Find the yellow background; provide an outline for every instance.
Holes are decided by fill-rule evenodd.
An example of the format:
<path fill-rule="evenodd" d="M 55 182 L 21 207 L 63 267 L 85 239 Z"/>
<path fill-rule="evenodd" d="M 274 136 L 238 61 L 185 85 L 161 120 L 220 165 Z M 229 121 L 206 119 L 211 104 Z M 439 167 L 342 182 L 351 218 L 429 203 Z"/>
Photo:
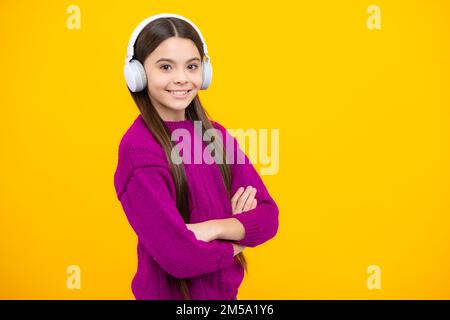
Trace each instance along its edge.
<path fill-rule="evenodd" d="M 278 128 L 280 132 L 280 167 L 277 176 L 262 176 L 280 209 L 280 226 L 276 238 L 259 247 L 246 249 L 250 270 L 239 291 L 238 299 L 412 299 L 450 298 L 450 161 L 449 157 L 450 127 L 450 71 L 449 67 L 450 7 L 448 1 L 278 1 L 270 3 L 263 1 L 30 1 L 2 0 L 0 7 L 1 132 L 0 187 L 0 299 L 133 299 L 130 286 L 136 267 L 136 238 L 115 195 L 113 180 L 119 140 L 138 113 L 123 80 L 123 64 L 129 37 L 139 21 L 159 12 L 173 12 L 186 16 L 197 24 L 205 36 L 214 70 L 214 77 L 210 90 L 200 92 L 202 102 L 214 118 L 228 128 Z M 368 30 L 366 8 L 372 3 L 381 7 L 381 30 Z M 68 30 L 66 8 L 73 3 L 81 8 L 81 30 Z M 77 264 L 81 269 L 81 290 L 68 290 L 66 267 Z M 368 265 L 381 267 L 381 290 L 369 290 L 366 285 Z"/>

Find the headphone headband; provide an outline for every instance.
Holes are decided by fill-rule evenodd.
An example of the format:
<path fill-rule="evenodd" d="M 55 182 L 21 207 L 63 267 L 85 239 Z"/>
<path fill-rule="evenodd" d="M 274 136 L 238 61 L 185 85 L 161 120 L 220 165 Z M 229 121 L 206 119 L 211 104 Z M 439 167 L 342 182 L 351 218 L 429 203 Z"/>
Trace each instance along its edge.
<path fill-rule="evenodd" d="M 180 19 L 185 21 L 191 25 L 197 32 L 202 42 L 203 47 L 205 55 L 209 61 L 209 59 L 207 51 L 207 47 L 201 32 L 197 26 L 190 20 L 182 16 L 177 14 L 165 13 L 160 13 L 162 14 L 157 14 L 150 17 L 141 22 L 135 29 L 132 34 L 127 48 L 127 52 L 126 63 L 130 62 L 133 58 L 134 54 L 134 46 L 137 39 L 142 30 L 151 22 L 160 18 L 168 18 L 172 17 Z"/>

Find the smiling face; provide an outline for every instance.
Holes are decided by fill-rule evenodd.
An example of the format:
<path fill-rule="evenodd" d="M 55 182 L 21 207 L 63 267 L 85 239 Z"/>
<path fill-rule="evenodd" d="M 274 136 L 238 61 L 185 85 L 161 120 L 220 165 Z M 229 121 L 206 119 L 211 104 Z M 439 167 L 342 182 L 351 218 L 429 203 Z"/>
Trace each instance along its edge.
<path fill-rule="evenodd" d="M 197 94 L 200 89 L 202 81 L 202 66 L 200 53 L 192 40 L 183 38 L 172 37 L 161 42 L 157 48 L 148 56 L 144 62 L 144 67 L 148 81 L 147 88 L 150 99 L 163 120 L 176 121 L 185 119 L 185 110 Z"/>

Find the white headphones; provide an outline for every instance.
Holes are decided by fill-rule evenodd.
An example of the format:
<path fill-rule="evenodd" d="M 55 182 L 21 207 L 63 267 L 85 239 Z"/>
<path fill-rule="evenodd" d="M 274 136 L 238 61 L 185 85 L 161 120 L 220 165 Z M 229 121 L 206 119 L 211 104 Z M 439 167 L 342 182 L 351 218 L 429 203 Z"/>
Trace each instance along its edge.
<path fill-rule="evenodd" d="M 143 65 L 137 60 L 133 59 L 134 51 L 134 44 L 140 33 L 147 25 L 156 19 L 170 17 L 181 19 L 189 23 L 197 32 L 202 42 L 206 60 L 202 62 L 202 84 L 200 89 L 207 89 L 211 83 L 212 77 L 212 68 L 209 57 L 207 53 L 207 47 L 203 37 L 200 31 L 193 22 L 186 18 L 177 14 L 161 13 L 150 17 L 141 22 L 135 29 L 132 34 L 128 44 L 124 70 L 125 79 L 128 87 L 132 92 L 138 92 L 147 87 L 147 79 Z"/>

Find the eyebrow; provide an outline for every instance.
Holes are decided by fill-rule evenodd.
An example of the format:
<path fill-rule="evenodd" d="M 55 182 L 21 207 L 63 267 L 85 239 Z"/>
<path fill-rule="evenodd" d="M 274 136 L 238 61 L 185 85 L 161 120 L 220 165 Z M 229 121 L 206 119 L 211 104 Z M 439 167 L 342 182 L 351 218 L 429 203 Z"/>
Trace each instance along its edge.
<path fill-rule="evenodd" d="M 162 58 L 156 61 L 156 63 L 158 63 L 162 61 L 167 61 L 173 63 L 175 63 L 175 61 L 171 59 L 166 58 Z M 201 62 L 201 60 L 197 57 L 193 57 L 195 58 L 192 58 L 185 62 L 188 63 L 192 61 L 197 60 Z"/>

